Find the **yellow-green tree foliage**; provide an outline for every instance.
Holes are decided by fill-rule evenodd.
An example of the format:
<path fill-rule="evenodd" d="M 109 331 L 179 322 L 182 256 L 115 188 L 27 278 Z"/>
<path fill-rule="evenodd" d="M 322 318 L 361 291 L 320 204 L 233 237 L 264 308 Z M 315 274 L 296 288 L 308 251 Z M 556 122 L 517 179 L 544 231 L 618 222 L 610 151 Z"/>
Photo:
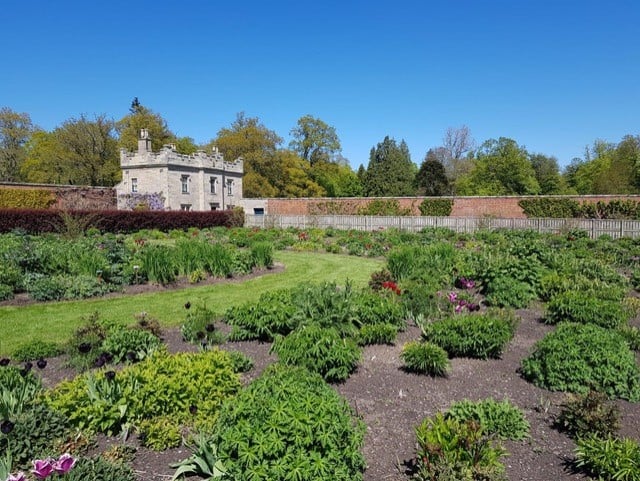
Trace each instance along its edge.
<path fill-rule="evenodd" d="M 9 208 L 42 209 L 46 209 L 50 207 L 56 202 L 56 198 L 53 192 L 43 189 L 26 189 L 4 188 L 0 188 L 0 208 Z"/>

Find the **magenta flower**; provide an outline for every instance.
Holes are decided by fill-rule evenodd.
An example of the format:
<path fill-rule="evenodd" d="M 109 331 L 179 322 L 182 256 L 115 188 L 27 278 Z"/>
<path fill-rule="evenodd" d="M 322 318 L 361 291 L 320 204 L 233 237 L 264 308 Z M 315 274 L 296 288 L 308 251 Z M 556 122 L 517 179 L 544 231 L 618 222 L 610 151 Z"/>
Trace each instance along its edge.
<path fill-rule="evenodd" d="M 455 313 L 460 313 L 462 311 L 463 307 L 462 305 L 458 304 L 455 307 Z"/>
<path fill-rule="evenodd" d="M 15 474 L 10 474 L 6 481 L 27 481 L 25 475 L 22 471 L 21 471 Z"/>
<path fill-rule="evenodd" d="M 53 460 L 50 458 L 42 460 L 36 460 L 32 461 L 33 467 L 35 468 L 30 471 L 39 479 L 44 479 L 51 475 L 54 470 L 53 463 L 52 465 Z"/>
<path fill-rule="evenodd" d="M 451 303 L 454 303 L 457 299 L 457 293 L 455 292 L 451 292 L 448 294 L 448 298 Z"/>
<path fill-rule="evenodd" d="M 76 459 L 68 453 L 64 453 L 66 454 L 61 455 L 59 459 L 53 463 L 53 468 L 57 474 L 64 474 L 71 470 L 76 463 Z"/>

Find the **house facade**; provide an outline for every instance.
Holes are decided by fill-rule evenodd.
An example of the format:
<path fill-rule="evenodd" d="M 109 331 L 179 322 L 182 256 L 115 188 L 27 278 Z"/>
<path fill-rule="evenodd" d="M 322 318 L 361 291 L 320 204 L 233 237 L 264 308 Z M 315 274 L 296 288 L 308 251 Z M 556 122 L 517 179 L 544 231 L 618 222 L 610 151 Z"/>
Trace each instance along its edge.
<path fill-rule="evenodd" d="M 122 172 L 122 181 L 116 185 L 117 203 L 119 209 L 131 208 L 131 201 L 145 194 L 159 194 L 158 198 L 163 200 L 165 210 L 205 211 L 210 210 L 230 209 L 241 204 L 242 192 L 243 162 L 241 158 L 231 162 L 225 160 L 215 147 L 211 154 L 200 151 L 190 155 L 178 154 L 173 144 L 166 145 L 158 152 L 152 152 L 151 140 L 146 129 L 141 129 L 137 152 L 133 153 L 121 149 L 120 160 Z"/>

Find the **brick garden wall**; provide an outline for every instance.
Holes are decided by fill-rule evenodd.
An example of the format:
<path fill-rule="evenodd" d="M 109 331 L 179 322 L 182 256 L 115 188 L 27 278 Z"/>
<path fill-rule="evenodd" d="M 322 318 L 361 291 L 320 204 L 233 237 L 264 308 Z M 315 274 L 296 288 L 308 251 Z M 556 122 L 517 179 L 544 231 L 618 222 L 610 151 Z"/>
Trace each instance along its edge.
<path fill-rule="evenodd" d="M 101 210 L 109 210 L 116 209 L 116 198 L 115 189 L 108 187 L 68 186 L 61 185 L 41 184 L 0 183 L 0 189 L 7 189 L 46 190 L 51 191 L 54 195 L 57 201 L 50 207 L 53 209 L 59 209 L 70 210 L 74 209 Z"/>

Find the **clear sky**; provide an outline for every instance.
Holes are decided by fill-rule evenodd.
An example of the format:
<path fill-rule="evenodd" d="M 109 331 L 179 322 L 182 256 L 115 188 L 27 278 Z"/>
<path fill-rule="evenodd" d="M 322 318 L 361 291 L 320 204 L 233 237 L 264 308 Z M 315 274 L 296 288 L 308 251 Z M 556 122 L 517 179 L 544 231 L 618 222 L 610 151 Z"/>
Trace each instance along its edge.
<path fill-rule="evenodd" d="M 239 111 L 256 118 L 289 142 L 289 133 L 300 117 L 309 113 L 335 127 L 351 166 L 367 165 L 370 149 L 387 135 L 407 142 L 414 162 L 420 164 L 428 148 L 440 145 L 446 128 L 467 125 L 478 144 L 490 138 L 511 137 L 531 152 L 556 156 L 563 167 L 597 139 L 618 143 L 625 134 L 640 135 L 640 0 L 424 0 L 368 1 L 352 0 L 298 1 L 114 0 L 102 1 L 4 0 L 0 6 L 0 105 L 30 114 L 34 123 L 48 130 L 79 114 L 104 114 L 116 120 L 127 114 L 133 97 L 165 118 L 173 132 L 204 144 L 232 123 Z"/>

